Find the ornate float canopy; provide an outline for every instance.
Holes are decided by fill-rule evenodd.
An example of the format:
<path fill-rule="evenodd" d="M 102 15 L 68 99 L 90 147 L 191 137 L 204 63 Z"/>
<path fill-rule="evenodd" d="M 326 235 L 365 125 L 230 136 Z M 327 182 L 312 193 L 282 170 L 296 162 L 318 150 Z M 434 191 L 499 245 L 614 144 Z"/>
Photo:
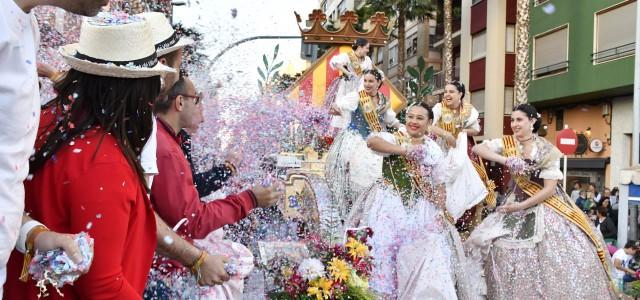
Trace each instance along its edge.
<path fill-rule="evenodd" d="M 326 15 L 319 9 L 314 9 L 307 19 L 312 24 L 308 31 L 299 26 L 302 20 L 299 14 L 295 12 L 296 18 L 304 43 L 313 44 L 344 45 L 351 45 L 356 38 L 366 38 L 372 46 L 386 46 L 388 35 L 383 29 L 388 23 L 388 19 L 383 12 L 376 12 L 370 19 L 372 27 L 368 32 L 358 32 L 353 25 L 358 23 L 358 15 L 353 11 L 347 11 L 339 17 L 343 28 L 336 31 L 331 31 L 324 28 L 323 23 L 327 20 Z"/>

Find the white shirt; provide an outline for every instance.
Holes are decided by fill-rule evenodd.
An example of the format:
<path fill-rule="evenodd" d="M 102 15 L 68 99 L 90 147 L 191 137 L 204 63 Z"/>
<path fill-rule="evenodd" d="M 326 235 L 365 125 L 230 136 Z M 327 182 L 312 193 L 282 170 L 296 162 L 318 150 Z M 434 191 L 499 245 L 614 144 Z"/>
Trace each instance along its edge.
<path fill-rule="evenodd" d="M 0 0 L 0 59 L 0 221 L 0 284 L 4 284 L 5 274 L 5 265 L 16 242 L 24 208 L 24 193 L 23 182 L 28 174 L 29 158 L 32 153 L 38 126 L 40 114 L 39 90 L 36 66 L 36 51 L 39 44 L 39 39 L 37 23 L 33 14 L 24 12 L 13 0 Z"/>
<path fill-rule="evenodd" d="M 144 146 L 141 152 L 140 159 L 141 166 L 142 166 L 147 183 L 148 188 L 151 188 L 154 176 L 159 174 L 157 163 L 157 123 L 155 115 L 152 119 L 152 131 L 150 136 Z"/>
<path fill-rule="evenodd" d="M 632 258 L 632 256 L 628 254 L 624 251 L 624 247 L 616 251 L 612 257 L 612 264 L 614 265 L 614 269 L 613 273 L 614 277 L 619 279 L 623 278 L 626 273 L 616 268 L 615 267 L 615 261 L 616 259 L 621 261 L 623 267 L 628 268 L 630 262 Z"/>

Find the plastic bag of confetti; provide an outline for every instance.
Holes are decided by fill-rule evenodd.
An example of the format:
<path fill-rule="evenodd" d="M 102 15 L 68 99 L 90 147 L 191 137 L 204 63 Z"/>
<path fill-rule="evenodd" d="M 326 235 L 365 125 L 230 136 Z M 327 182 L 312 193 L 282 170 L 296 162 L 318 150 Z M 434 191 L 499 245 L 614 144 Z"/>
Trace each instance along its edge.
<path fill-rule="evenodd" d="M 94 255 L 93 246 L 94 241 L 87 233 L 83 232 L 75 235 L 75 240 L 80 250 L 82 257 L 82 262 L 77 264 L 60 248 L 42 252 L 37 251 L 29 266 L 29 272 L 41 291 L 46 293 L 46 285 L 51 284 L 60 294 L 59 288 L 66 284 L 71 284 L 89 269 Z"/>

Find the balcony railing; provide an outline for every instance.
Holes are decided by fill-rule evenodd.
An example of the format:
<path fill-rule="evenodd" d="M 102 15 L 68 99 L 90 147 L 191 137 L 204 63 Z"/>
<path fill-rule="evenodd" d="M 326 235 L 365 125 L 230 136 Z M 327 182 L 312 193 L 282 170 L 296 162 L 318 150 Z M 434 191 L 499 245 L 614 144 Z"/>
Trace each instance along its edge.
<path fill-rule="evenodd" d="M 440 92 L 439 91 L 443 90 L 446 84 L 444 71 L 440 71 L 436 73 L 435 73 L 432 79 L 431 80 L 430 84 L 434 86 L 434 94 L 438 94 Z M 453 79 L 455 80 L 459 80 L 460 73 L 460 69 L 456 66 L 454 69 Z"/>
<path fill-rule="evenodd" d="M 534 79 L 539 78 L 545 76 L 561 73 L 566 71 L 569 67 L 569 61 L 565 61 L 543 67 L 535 69 L 531 71 L 531 74 Z"/>
<path fill-rule="evenodd" d="M 592 54 L 592 62 L 596 63 L 600 63 L 608 61 L 627 56 L 633 55 L 635 52 L 635 43 L 631 43 L 623 45 L 617 47 L 597 52 Z"/>

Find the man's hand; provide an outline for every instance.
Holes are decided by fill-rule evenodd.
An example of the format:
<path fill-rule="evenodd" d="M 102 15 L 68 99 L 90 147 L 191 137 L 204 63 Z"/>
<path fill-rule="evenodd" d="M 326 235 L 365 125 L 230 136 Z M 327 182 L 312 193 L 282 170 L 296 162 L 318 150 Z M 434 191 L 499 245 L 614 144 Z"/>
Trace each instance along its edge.
<path fill-rule="evenodd" d="M 205 259 L 200 268 L 200 274 L 201 276 L 198 284 L 202 286 L 211 286 L 221 284 L 229 280 L 231 278 L 224 269 L 224 265 L 228 260 L 226 257 L 217 255 L 208 255 Z"/>
<path fill-rule="evenodd" d="M 341 116 L 342 114 L 341 110 L 334 104 L 329 108 L 329 114 L 332 115 Z"/>
<path fill-rule="evenodd" d="M 40 77 L 45 77 L 50 78 L 58 72 L 56 69 L 49 65 L 44 63 L 36 62 L 37 68 L 37 72 Z"/>
<path fill-rule="evenodd" d="M 243 153 L 241 148 L 237 147 L 231 151 L 227 154 L 225 160 L 235 166 L 236 168 L 239 167 L 242 161 Z"/>
<path fill-rule="evenodd" d="M 65 253 L 77 264 L 81 263 L 83 259 L 79 248 L 77 244 L 74 239 L 76 235 L 70 234 L 64 234 L 51 231 L 44 231 L 37 235 L 34 241 L 34 248 L 40 251 L 46 251 L 58 248 L 62 248 Z"/>
<path fill-rule="evenodd" d="M 277 202 L 277 201 L 283 197 L 283 193 L 279 187 L 282 184 L 273 184 L 273 185 L 266 187 L 259 186 L 255 186 L 250 190 L 254 193 L 258 207 L 265 208 L 271 206 Z"/>

